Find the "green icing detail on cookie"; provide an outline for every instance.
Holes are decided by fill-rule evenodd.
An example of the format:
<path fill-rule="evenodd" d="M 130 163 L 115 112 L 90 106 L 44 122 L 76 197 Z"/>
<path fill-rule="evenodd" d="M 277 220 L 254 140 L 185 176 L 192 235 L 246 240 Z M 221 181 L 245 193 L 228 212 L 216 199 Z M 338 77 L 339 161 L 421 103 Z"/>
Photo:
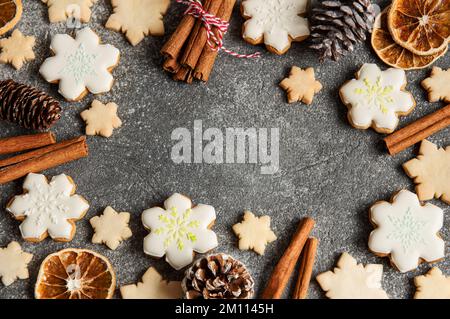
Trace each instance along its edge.
<path fill-rule="evenodd" d="M 409 207 L 402 217 L 388 216 L 389 222 L 390 220 L 393 229 L 387 236 L 388 239 L 395 240 L 399 242 L 402 246 L 403 250 L 406 252 L 415 245 L 424 241 L 421 233 L 426 223 L 426 222 L 415 219 L 411 213 L 411 209 Z"/>
<path fill-rule="evenodd" d="M 190 208 L 181 214 L 179 214 L 178 210 L 174 207 L 172 207 L 167 215 L 159 215 L 159 220 L 165 225 L 154 230 L 155 235 L 165 235 L 164 244 L 165 249 L 173 243 L 176 243 L 178 250 L 182 251 L 185 247 L 185 241 L 196 242 L 197 240 L 197 236 L 190 231 L 200 226 L 200 222 L 196 220 L 189 221 L 189 217 L 191 216 L 192 211 Z"/>
<path fill-rule="evenodd" d="M 70 74 L 72 75 L 77 84 L 82 83 L 85 78 L 90 75 L 95 75 L 95 68 L 96 54 L 89 54 L 86 50 L 83 44 L 80 44 L 76 51 L 72 54 L 67 57 L 66 64 L 60 73 Z"/>
<path fill-rule="evenodd" d="M 394 91 L 392 86 L 381 86 L 381 77 L 378 77 L 376 83 L 372 84 L 369 79 L 365 78 L 363 80 L 365 87 L 363 88 L 357 88 L 354 90 L 355 94 L 362 95 L 367 99 L 367 104 L 375 104 L 380 109 L 383 114 L 386 114 L 389 110 L 388 105 L 393 103 L 393 99 L 390 94 Z"/>

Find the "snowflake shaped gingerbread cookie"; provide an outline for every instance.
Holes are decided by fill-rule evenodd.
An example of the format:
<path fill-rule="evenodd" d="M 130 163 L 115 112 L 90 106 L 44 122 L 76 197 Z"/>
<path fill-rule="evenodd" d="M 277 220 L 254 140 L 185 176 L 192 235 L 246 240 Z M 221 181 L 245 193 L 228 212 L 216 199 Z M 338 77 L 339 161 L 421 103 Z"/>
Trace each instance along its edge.
<path fill-rule="evenodd" d="M 387 299 L 388 297 L 386 293 L 382 288 L 381 284 L 383 268 L 382 264 L 370 264 L 365 266 L 357 263 L 355 259 L 350 255 L 345 252 L 341 255 L 336 268 L 332 271 L 328 271 L 317 276 L 316 279 L 321 287 L 326 292 L 326 296 L 331 299 Z"/>
<path fill-rule="evenodd" d="M 450 68 L 446 70 L 442 70 L 441 68 L 437 67 L 433 67 L 430 77 L 427 78 L 421 82 L 421 85 L 427 90 L 428 94 L 428 98 L 430 102 L 436 102 L 442 100 L 446 102 L 450 102 Z"/>
<path fill-rule="evenodd" d="M 300 42 L 307 38 L 310 33 L 308 19 L 299 16 L 306 13 L 309 0 L 244 0 L 241 5 L 241 10 L 243 17 L 248 20 L 244 23 L 243 30 L 243 38 L 248 42 L 254 45 L 264 43 L 269 51 L 278 54 L 285 54 L 289 49 L 292 41 Z"/>
<path fill-rule="evenodd" d="M 92 103 L 91 108 L 82 112 L 80 115 L 86 123 L 86 135 L 100 135 L 104 137 L 110 137 L 112 134 L 114 129 L 119 128 L 122 124 L 121 120 L 117 114 L 118 105 L 114 103 L 107 103 L 106 105 L 95 99 Z"/>
<path fill-rule="evenodd" d="M 199 204 L 193 207 L 190 199 L 182 194 L 175 193 L 164 202 L 164 209 L 159 207 L 154 207 L 143 212 L 142 217 L 142 221 L 145 228 L 150 230 L 150 234 L 144 239 L 144 252 L 151 256 L 160 258 L 166 255 L 166 261 L 174 268 L 178 270 L 192 263 L 194 256 L 194 252 L 205 253 L 215 248 L 218 244 L 216 234 L 210 228 L 213 224 L 216 218 L 215 210 L 211 205 Z"/>
<path fill-rule="evenodd" d="M 122 31 L 126 36 L 130 43 L 134 46 L 141 42 L 145 36 L 149 35 L 160 36 L 164 35 L 163 15 L 167 12 L 170 4 L 170 0 L 112 0 L 112 4 L 115 12 L 111 15 L 106 24 L 106 28 L 111 29 L 118 32 Z"/>
<path fill-rule="evenodd" d="M 420 276 L 414 278 L 414 283 L 417 289 L 413 299 L 450 299 L 450 277 L 446 277 L 439 268 L 433 267 L 427 274 Z"/>
<path fill-rule="evenodd" d="M 288 103 L 292 103 L 300 101 L 308 105 L 312 103 L 314 95 L 319 92 L 322 88 L 321 83 L 315 79 L 314 69 L 310 67 L 304 70 L 296 66 L 292 66 L 289 77 L 284 79 L 280 84 L 280 87 L 287 91 L 288 97 Z"/>
<path fill-rule="evenodd" d="M 438 198 L 450 205 L 450 145 L 445 148 L 439 148 L 434 144 L 424 139 L 421 144 L 418 157 L 403 164 L 403 168 L 409 177 L 414 178 L 414 182 L 417 184 L 416 189 L 417 194 L 420 200 L 431 200 L 433 197 Z"/>
<path fill-rule="evenodd" d="M 276 236 L 270 227 L 270 217 L 268 216 L 257 217 L 252 213 L 248 211 L 245 211 L 243 221 L 237 224 L 232 227 L 234 232 L 239 238 L 239 250 L 253 250 L 260 255 L 264 255 L 264 253 L 267 243 L 270 243 L 276 240 Z"/>
<path fill-rule="evenodd" d="M 27 267 L 28 263 L 32 260 L 33 255 L 29 253 L 22 251 L 20 244 L 14 241 L 10 243 L 4 248 L 0 248 L 0 275 L 2 282 L 5 286 L 9 286 L 18 279 L 25 279 L 29 278 L 29 273 Z"/>
<path fill-rule="evenodd" d="M 404 70 L 392 68 L 383 71 L 375 64 L 367 64 L 366 62 L 356 74 L 356 78 L 346 83 L 340 90 L 340 96 L 342 101 L 348 108 L 348 120 L 355 128 L 362 129 L 366 129 L 372 126 L 374 130 L 380 133 L 390 133 L 394 131 L 398 124 L 400 116 L 408 115 L 414 108 L 416 104 L 412 94 L 404 89 L 407 82 Z"/>
<path fill-rule="evenodd" d="M 182 293 L 181 282 L 177 281 L 165 281 L 155 268 L 150 267 L 142 277 L 142 282 L 135 284 L 126 285 L 121 287 L 120 290 L 123 299 L 179 299 L 182 297 Z"/>
<path fill-rule="evenodd" d="M 49 19 L 51 23 L 62 22 L 67 20 L 71 16 L 79 18 L 81 22 L 85 23 L 90 21 L 91 15 L 91 8 L 97 0 L 42 0 L 42 2 L 47 4 L 48 7 Z"/>
<path fill-rule="evenodd" d="M 26 61 L 30 61 L 35 59 L 35 55 L 33 51 L 33 48 L 35 44 L 35 37 L 31 36 L 25 36 L 17 29 L 15 29 L 10 38 L 0 39 L 0 47 L 2 51 L 0 55 L 0 63 L 11 63 L 16 70 L 20 69 Z"/>
<path fill-rule="evenodd" d="M 129 239 L 132 235 L 131 230 L 128 225 L 130 218 L 130 213 L 124 212 L 119 213 L 115 211 L 112 207 L 107 206 L 101 216 L 96 216 L 90 219 L 90 223 L 93 228 L 95 232 L 91 241 L 95 244 L 105 243 L 111 250 L 115 250 L 123 240 Z"/>
<path fill-rule="evenodd" d="M 111 89 L 114 79 L 110 72 L 119 62 L 120 54 L 119 50 L 113 46 L 108 44 L 100 44 L 100 38 L 89 28 L 85 28 L 78 32 L 75 39 L 66 34 L 58 34 L 54 36 L 51 42 L 51 50 L 55 55 L 45 60 L 40 69 L 41 75 L 50 83 L 59 83 L 59 92 L 69 101 L 76 101 L 81 99 L 86 95 L 88 91 L 94 94 L 98 94 L 107 92 Z"/>
<path fill-rule="evenodd" d="M 401 272 L 406 272 L 417 268 L 421 261 L 432 262 L 437 261 L 444 258 L 445 243 L 440 237 L 438 233 L 443 225 L 443 211 L 438 207 L 429 203 L 422 205 L 419 201 L 417 195 L 407 190 L 401 190 L 392 199 L 391 203 L 383 201 L 377 203 L 370 208 L 370 220 L 375 225 L 376 229 L 371 232 L 368 245 L 370 250 L 377 255 L 382 257 L 389 256 L 393 265 Z"/>
<path fill-rule="evenodd" d="M 23 186 L 25 193 L 21 195 L 15 196 L 7 206 L 7 211 L 11 213 L 15 219 L 22 221 L 20 229 L 23 238 L 28 241 L 33 242 L 39 242 L 43 240 L 48 236 L 57 241 L 67 242 L 72 240 L 76 229 L 74 222 L 84 217 L 89 207 L 89 205 L 85 199 L 79 195 L 74 195 L 76 187 L 72 179 L 64 174 L 53 177 L 49 183 L 44 175 L 31 173 L 26 176 Z"/>

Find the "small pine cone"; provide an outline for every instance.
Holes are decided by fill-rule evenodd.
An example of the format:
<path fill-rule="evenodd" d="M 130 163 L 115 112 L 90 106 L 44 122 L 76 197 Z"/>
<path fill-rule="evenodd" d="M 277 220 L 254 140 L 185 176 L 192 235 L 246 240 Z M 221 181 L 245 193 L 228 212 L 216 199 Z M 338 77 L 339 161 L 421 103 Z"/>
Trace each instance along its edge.
<path fill-rule="evenodd" d="M 311 48 L 318 50 L 320 54 L 320 60 L 331 59 L 337 61 L 341 57 L 354 50 L 354 46 L 366 40 L 366 36 L 367 32 L 371 32 L 376 15 L 380 12 L 377 5 L 372 4 L 370 0 L 345 0 L 341 1 L 335 0 L 329 0 L 327 1 L 322 1 L 318 7 L 312 9 L 311 16 Z"/>
<path fill-rule="evenodd" d="M 204 257 L 196 261 L 186 272 L 185 277 L 182 282 L 183 291 L 186 299 L 248 299 L 252 297 L 254 292 L 254 282 L 250 274 L 241 262 L 226 254 L 217 254 Z"/>
<path fill-rule="evenodd" d="M 47 94 L 33 87 L 17 83 L 11 80 L 0 81 L 0 119 L 15 123 L 27 129 L 41 130 L 45 130 L 51 127 L 61 116 L 61 108 L 59 102 L 51 97 Z"/>

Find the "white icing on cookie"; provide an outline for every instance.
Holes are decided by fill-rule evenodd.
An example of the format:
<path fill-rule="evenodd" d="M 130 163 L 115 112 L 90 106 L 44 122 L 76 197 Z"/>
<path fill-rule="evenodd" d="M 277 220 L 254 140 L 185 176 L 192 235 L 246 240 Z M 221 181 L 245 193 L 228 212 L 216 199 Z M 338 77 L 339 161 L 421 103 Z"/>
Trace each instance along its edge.
<path fill-rule="evenodd" d="M 445 244 L 443 240 L 437 234 L 443 225 L 443 211 L 438 207 L 429 203 L 422 206 L 419 201 L 417 195 L 407 190 L 402 190 L 394 196 L 392 203 L 386 202 L 380 202 L 371 207 L 370 211 L 371 221 L 378 227 L 370 234 L 369 241 L 369 249 L 377 254 L 389 255 L 394 265 L 402 272 L 406 272 L 415 269 L 419 264 L 419 258 L 429 262 L 439 260 L 445 256 L 444 252 Z"/>
<path fill-rule="evenodd" d="M 301 37 L 308 36 L 310 33 L 307 19 L 299 16 L 299 14 L 305 13 L 308 0 L 246 0 L 242 1 L 243 15 L 251 18 L 244 23 L 243 33 L 243 37 L 256 41 L 264 37 L 264 43 L 281 52 L 285 51 L 290 45 L 291 40 Z"/>
<path fill-rule="evenodd" d="M 52 239 L 71 240 L 74 226 L 70 221 L 77 220 L 83 217 L 89 207 L 88 203 L 80 195 L 72 195 L 75 186 L 69 178 L 64 174 L 53 177 L 49 183 L 44 175 L 31 173 L 26 178 L 24 182 L 23 187 L 26 193 L 15 197 L 6 209 L 17 219 L 24 219 L 20 226 L 21 233 L 23 238 L 36 241 L 41 240 L 47 231 Z"/>
<path fill-rule="evenodd" d="M 191 200 L 181 194 L 175 193 L 164 202 L 164 209 L 156 207 L 143 211 L 142 220 L 144 226 L 152 232 L 144 239 L 144 252 L 149 255 L 156 257 L 162 257 L 166 254 L 166 261 L 174 268 L 178 270 L 192 263 L 194 255 L 193 252 L 206 253 L 218 245 L 216 234 L 208 228 L 216 219 L 215 209 L 210 205 L 199 204 L 193 208 Z"/>
<path fill-rule="evenodd" d="M 398 114 L 408 114 L 415 106 L 415 102 L 413 96 L 408 92 L 402 90 L 406 84 L 405 70 L 390 68 L 382 72 L 376 64 L 364 64 L 357 74 L 357 78 L 346 83 L 340 90 L 340 94 L 344 104 L 349 105 L 349 117 L 353 125 L 359 128 L 368 128 L 374 123 L 376 128 L 390 132 L 394 130 L 398 124 Z"/>
<path fill-rule="evenodd" d="M 94 94 L 98 94 L 110 91 L 113 81 L 113 77 L 108 69 L 114 67 L 118 63 L 120 54 L 119 50 L 113 46 L 108 44 L 105 45 L 99 44 L 100 39 L 91 29 L 87 27 L 78 32 L 75 39 L 66 34 L 58 34 L 53 37 L 51 44 L 51 49 L 55 56 L 46 59 L 40 68 L 40 72 L 45 79 L 49 82 L 55 82 L 59 81 L 59 91 L 67 100 L 71 101 L 76 100 L 82 96 L 86 89 Z"/>

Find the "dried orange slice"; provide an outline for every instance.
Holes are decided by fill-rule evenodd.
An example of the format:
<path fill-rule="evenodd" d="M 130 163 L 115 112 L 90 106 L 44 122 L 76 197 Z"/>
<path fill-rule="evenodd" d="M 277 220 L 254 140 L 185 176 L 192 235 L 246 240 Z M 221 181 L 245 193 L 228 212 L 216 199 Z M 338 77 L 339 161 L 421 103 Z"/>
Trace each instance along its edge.
<path fill-rule="evenodd" d="M 419 55 L 429 55 L 439 53 L 447 46 L 450 39 L 450 0 L 393 0 L 388 16 L 388 24 L 389 30 L 395 42 L 412 52 Z"/>
<path fill-rule="evenodd" d="M 17 23 L 20 19 L 22 14 L 22 4 L 21 0 L 0 0 L 0 35 L 4 34 L 13 28 Z"/>
<path fill-rule="evenodd" d="M 90 250 L 78 249 L 65 249 L 47 256 L 41 265 L 38 276 L 35 288 L 35 297 L 38 299 L 108 299 L 112 298 L 115 288 L 116 281 L 114 271 L 108 260 L 103 256 Z"/>
<path fill-rule="evenodd" d="M 373 29 L 371 41 L 372 46 L 379 58 L 385 63 L 391 66 L 407 70 L 424 68 L 430 65 L 446 53 L 448 46 L 447 46 L 441 51 L 435 54 L 424 56 L 417 55 L 399 45 L 394 41 L 387 28 L 387 16 L 390 7 L 388 7 L 376 17 Z"/>

